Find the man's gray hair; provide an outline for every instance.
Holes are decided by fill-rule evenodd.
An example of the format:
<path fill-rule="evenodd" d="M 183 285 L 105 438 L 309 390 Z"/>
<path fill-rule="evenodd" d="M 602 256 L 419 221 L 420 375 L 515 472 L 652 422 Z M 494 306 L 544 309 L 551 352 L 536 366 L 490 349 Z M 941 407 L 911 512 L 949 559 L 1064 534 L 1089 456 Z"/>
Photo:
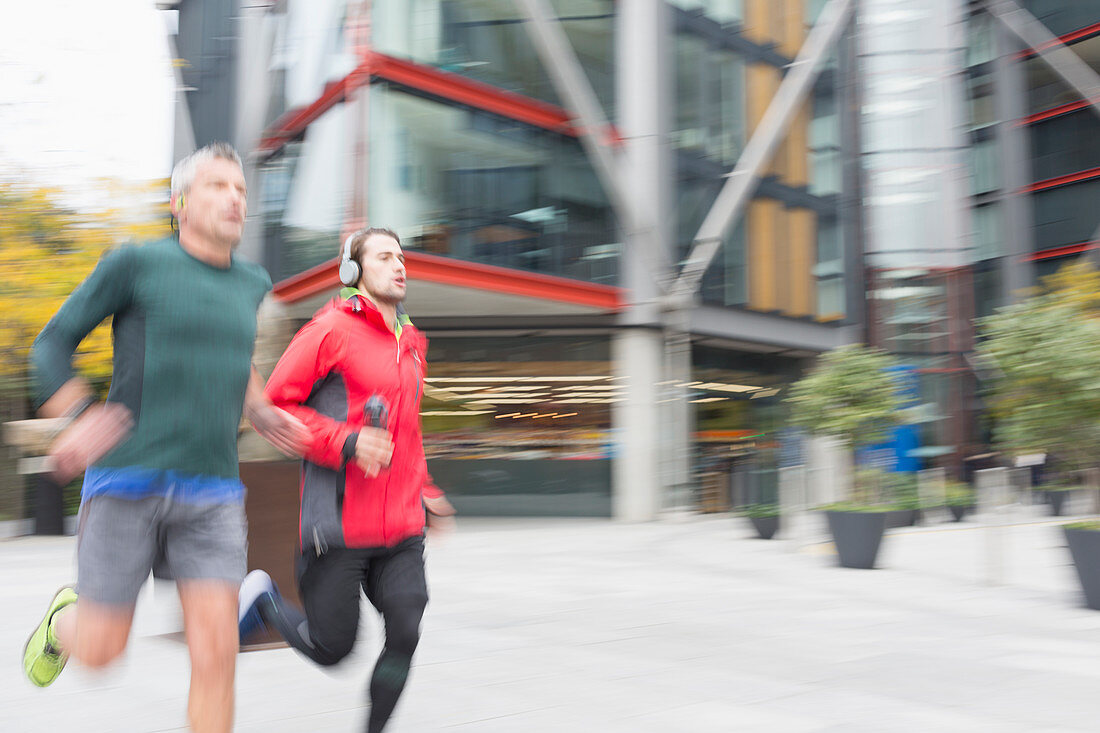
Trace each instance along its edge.
<path fill-rule="evenodd" d="M 171 194 L 185 193 L 189 190 L 194 180 L 197 166 L 204 161 L 220 158 L 231 161 L 243 168 L 239 154 L 231 145 L 225 142 L 213 142 L 188 155 L 175 164 L 171 176 Z"/>

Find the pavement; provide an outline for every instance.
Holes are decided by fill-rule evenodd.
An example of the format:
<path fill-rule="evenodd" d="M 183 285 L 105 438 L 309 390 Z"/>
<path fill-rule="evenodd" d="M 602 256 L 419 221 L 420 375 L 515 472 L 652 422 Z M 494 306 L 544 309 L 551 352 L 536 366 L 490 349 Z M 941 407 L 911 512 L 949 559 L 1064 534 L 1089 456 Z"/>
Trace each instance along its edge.
<path fill-rule="evenodd" d="M 430 543 L 427 561 L 432 596 L 410 682 L 387 733 L 431 731 L 616 733 L 965 731 L 990 733 L 1095 731 L 1100 724 L 1100 612 L 1086 609 L 1058 523 L 1031 506 L 996 520 L 1012 527 L 969 522 L 893 530 L 885 539 L 878 570 L 839 569 L 817 518 L 787 539 L 757 540 L 746 519 L 727 515 L 684 515 L 635 524 L 595 520 L 465 519 L 455 533 Z M 98 675 L 71 665 L 50 689 L 35 689 L 21 676 L 21 648 L 55 588 L 73 577 L 74 539 L 27 537 L 0 542 L 0 668 L 0 731 L 184 731 L 188 664 L 173 587 L 149 584 L 142 594 L 129 651 L 112 669 Z M 367 678 L 379 647 L 380 627 L 366 604 L 359 645 L 350 659 L 332 671 L 321 671 L 285 648 L 248 652 L 238 658 L 237 731 L 251 733 L 363 730 Z"/>

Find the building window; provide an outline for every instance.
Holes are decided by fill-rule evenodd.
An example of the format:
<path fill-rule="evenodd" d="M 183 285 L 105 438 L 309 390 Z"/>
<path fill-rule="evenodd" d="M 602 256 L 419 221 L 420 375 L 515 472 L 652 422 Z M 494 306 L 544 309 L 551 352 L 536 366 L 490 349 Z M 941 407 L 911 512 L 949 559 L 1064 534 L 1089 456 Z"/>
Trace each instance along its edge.
<path fill-rule="evenodd" d="M 1032 196 L 1035 227 L 1034 247 L 1039 251 L 1091 241 L 1096 225 L 1095 217 L 1082 216 L 1082 212 L 1094 211 L 1100 196 L 1100 178 L 1036 192 Z"/>
<path fill-rule="evenodd" d="M 727 50 L 710 45 L 706 40 L 688 33 L 680 33 L 675 36 L 676 78 L 675 117 L 673 121 L 672 142 L 676 149 L 700 155 L 731 167 L 739 156 L 745 142 L 745 63 L 739 56 Z"/>
<path fill-rule="evenodd" d="M 828 83 L 820 82 L 815 86 L 812 109 L 813 116 L 809 128 L 810 184 L 809 189 L 814 195 L 823 196 L 831 194 L 839 194 L 842 190 L 841 130 L 835 87 Z"/>
<path fill-rule="evenodd" d="M 1032 173 L 1035 180 L 1045 180 L 1100 167 L 1100 145 L 1095 144 L 1100 137 L 1100 121 L 1093 110 L 1086 109 L 1046 120 L 1031 126 L 1030 133 L 1032 152 Z"/>
<path fill-rule="evenodd" d="M 283 279 L 335 257 L 338 253 L 340 233 L 347 205 L 349 166 L 346 106 L 339 104 L 330 109 L 307 128 L 302 139 L 284 146 L 277 155 L 265 162 L 261 168 L 261 211 L 268 257 L 277 259 L 266 263 L 274 280 Z"/>
<path fill-rule="evenodd" d="M 670 0 L 670 4 L 688 11 L 700 11 L 707 17 L 722 25 L 742 23 L 744 18 L 744 0 Z"/>
<path fill-rule="evenodd" d="M 512 0 L 480 0 L 476 2 L 457 2 L 441 0 L 373 0 L 372 41 L 375 51 L 464 76 L 506 90 L 558 105 L 562 104 L 524 27 L 522 14 Z M 572 0 L 552 3 L 568 39 L 609 118 L 614 120 L 614 3 L 609 0 Z"/>
<path fill-rule="evenodd" d="M 967 26 L 968 35 L 967 56 L 966 62 L 969 67 L 990 62 L 996 58 L 995 38 L 993 21 L 985 12 L 973 14 L 969 19 Z"/>
<path fill-rule="evenodd" d="M 618 247 L 615 221 L 601 186 L 577 140 L 472 109 L 426 99 L 379 83 L 370 89 L 369 220 L 395 228 L 409 248 L 466 260 L 604 283 L 615 283 L 618 276 Z"/>
<path fill-rule="evenodd" d="M 1028 88 L 1028 104 L 1030 112 L 1038 112 L 1054 107 L 1080 101 L 1080 96 L 1040 57 L 1034 56 L 1023 62 Z M 1067 47 L 1100 74 L 1100 34 L 1086 39 L 1070 43 Z M 1094 13 L 1090 24 L 1100 19 L 1100 7 Z"/>
<path fill-rule="evenodd" d="M 431 334 L 421 411 L 425 451 L 431 476 L 461 512 L 482 515 L 610 516 L 611 412 L 626 386 L 612 376 L 609 339 L 605 336 L 563 337 L 525 335 L 521 338 L 481 337 L 455 338 Z"/>
<path fill-rule="evenodd" d="M 846 294 L 842 229 L 839 220 L 834 217 L 819 217 L 817 235 L 817 262 L 814 268 L 815 287 L 817 298 L 816 307 L 818 318 L 832 320 L 843 318 L 846 312 Z"/>
<path fill-rule="evenodd" d="M 1003 254 L 1000 236 L 1001 227 L 999 206 L 995 202 L 973 208 L 973 221 L 976 259 L 985 260 L 998 257 Z"/>
<path fill-rule="evenodd" d="M 971 194 L 977 194 L 986 193 L 997 190 L 1000 186 L 999 181 L 1000 172 L 995 139 L 990 139 L 972 143 L 970 150 L 971 184 Z"/>
<path fill-rule="evenodd" d="M 1064 35 L 1096 23 L 1100 16 L 1100 3 L 1096 0 L 1073 0 L 1069 3 L 1065 0 L 1022 0 L 1022 5 L 1034 15 L 1055 35 Z"/>

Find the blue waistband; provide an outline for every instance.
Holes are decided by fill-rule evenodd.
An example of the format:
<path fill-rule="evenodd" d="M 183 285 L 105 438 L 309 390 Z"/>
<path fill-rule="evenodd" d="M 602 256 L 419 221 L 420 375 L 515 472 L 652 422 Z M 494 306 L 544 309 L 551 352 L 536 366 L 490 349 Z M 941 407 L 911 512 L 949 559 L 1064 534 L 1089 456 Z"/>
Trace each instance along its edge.
<path fill-rule="evenodd" d="M 82 502 L 99 495 L 136 499 L 164 496 L 183 503 L 196 504 L 231 503 L 243 503 L 246 488 L 239 479 L 235 479 L 137 467 L 111 468 L 92 466 L 85 473 L 82 490 Z"/>

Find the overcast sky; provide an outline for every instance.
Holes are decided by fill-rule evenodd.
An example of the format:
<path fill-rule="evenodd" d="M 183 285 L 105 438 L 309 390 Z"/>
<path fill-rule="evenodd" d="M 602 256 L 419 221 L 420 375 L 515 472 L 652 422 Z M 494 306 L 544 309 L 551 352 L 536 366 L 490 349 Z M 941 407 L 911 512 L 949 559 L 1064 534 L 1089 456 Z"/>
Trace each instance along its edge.
<path fill-rule="evenodd" d="M 167 177 L 171 168 L 174 87 L 164 21 L 151 0 L 0 0 L 0 178 L 20 177 L 51 184 L 88 188 L 88 180 L 103 176 L 133 181 Z"/>

